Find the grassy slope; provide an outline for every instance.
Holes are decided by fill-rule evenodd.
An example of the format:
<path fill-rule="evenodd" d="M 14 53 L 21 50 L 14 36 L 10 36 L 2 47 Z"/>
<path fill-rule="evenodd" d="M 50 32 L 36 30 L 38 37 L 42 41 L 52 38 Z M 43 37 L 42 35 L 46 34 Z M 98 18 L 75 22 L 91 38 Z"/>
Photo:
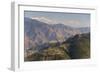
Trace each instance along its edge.
<path fill-rule="evenodd" d="M 54 43 L 49 43 L 50 47 L 46 49 L 43 49 L 42 52 L 37 52 L 32 54 L 25 59 L 27 61 L 34 61 L 49 60 L 57 60 L 72 59 L 79 59 L 90 58 L 90 40 L 89 36 L 90 38 L 89 34 L 80 34 L 82 35 L 77 35 L 71 38 L 70 38 L 66 41 L 60 44 Z"/>

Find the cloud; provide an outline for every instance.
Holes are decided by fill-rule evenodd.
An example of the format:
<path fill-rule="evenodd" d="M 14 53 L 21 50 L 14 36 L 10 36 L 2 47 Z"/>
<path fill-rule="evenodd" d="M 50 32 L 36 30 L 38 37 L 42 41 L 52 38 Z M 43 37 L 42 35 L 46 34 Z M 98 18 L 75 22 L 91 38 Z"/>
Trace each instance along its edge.
<path fill-rule="evenodd" d="M 62 24 L 70 26 L 79 27 L 80 26 L 84 26 L 84 22 L 80 20 L 76 19 L 62 19 L 64 20 L 52 19 L 54 18 L 50 19 L 51 18 L 40 16 L 42 17 L 33 17 L 30 19 L 35 19 L 42 22 L 52 25 L 61 23 Z M 87 23 L 86 25 L 88 25 Z"/>
<path fill-rule="evenodd" d="M 50 19 L 46 17 L 32 17 L 32 19 L 35 19 L 39 21 L 44 22 L 50 24 L 57 24 L 58 22 L 56 20 Z"/>
<path fill-rule="evenodd" d="M 68 24 L 77 24 L 75 25 L 81 24 L 81 21 L 79 20 L 74 20 L 70 19 L 72 20 L 64 20 L 63 23 Z"/>

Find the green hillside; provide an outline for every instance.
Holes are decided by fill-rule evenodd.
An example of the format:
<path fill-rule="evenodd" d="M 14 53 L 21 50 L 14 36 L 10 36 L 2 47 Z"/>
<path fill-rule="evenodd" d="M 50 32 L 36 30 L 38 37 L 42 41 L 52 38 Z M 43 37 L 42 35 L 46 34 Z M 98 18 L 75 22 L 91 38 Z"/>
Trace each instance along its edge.
<path fill-rule="evenodd" d="M 82 35 L 77 35 L 72 38 L 69 39 L 68 42 L 70 44 L 69 49 L 69 54 L 72 59 L 83 59 L 90 58 L 90 34 L 80 34 Z"/>
<path fill-rule="evenodd" d="M 35 52 L 25 58 L 25 61 L 35 61 L 50 60 L 58 60 L 73 59 L 85 59 L 90 58 L 90 34 L 88 33 L 86 34 L 79 34 L 72 37 L 71 37 L 65 41 L 61 43 L 55 42 L 56 43 L 51 43 L 47 44 L 50 46 L 37 52 Z"/>

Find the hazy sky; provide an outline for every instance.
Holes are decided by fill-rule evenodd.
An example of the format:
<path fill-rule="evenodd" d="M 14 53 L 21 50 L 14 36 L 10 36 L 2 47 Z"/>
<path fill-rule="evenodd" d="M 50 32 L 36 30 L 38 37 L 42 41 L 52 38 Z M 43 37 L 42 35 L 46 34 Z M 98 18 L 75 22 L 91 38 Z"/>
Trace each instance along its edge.
<path fill-rule="evenodd" d="M 52 24 L 50 23 L 55 24 L 60 23 L 71 26 L 76 27 L 90 27 L 90 14 L 87 14 L 83 13 L 85 14 L 81 13 L 70 13 L 56 12 L 49 12 L 35 11 L 24 11 L 24 17 L 28 17 L 33 19 L 37 19 L 43 21 L 47 21 L 45 22 Z"/>

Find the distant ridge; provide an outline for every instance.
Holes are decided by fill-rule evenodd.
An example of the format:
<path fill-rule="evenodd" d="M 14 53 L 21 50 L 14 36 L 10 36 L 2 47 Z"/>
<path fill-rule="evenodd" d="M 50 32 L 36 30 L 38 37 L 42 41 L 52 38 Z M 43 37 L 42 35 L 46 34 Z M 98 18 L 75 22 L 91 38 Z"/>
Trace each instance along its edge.
<path fill-rule="evenodd" d="M 24 20 L 24 31 L 25 37 L 24 35 L 25 39 L 24 38 L 25 44 L 24 42 L 25 46 L 26 44 L 25 49 L 38 46 L 39 45 L 50 42 L 51 41 L 63 42 L 65 40 L 72 36 L 76 35 L 77 34 L 86 33 L 90 32 L 90 29 L 88 27 L 84 28 L 75 28 L 65 25 L 61 23 L 57 24 L 54 25 L 50 23 L 48 24 L 44 22 L 38 20 L 34 18 L 34 19 L 29 18 L 25 17 Z"/>

